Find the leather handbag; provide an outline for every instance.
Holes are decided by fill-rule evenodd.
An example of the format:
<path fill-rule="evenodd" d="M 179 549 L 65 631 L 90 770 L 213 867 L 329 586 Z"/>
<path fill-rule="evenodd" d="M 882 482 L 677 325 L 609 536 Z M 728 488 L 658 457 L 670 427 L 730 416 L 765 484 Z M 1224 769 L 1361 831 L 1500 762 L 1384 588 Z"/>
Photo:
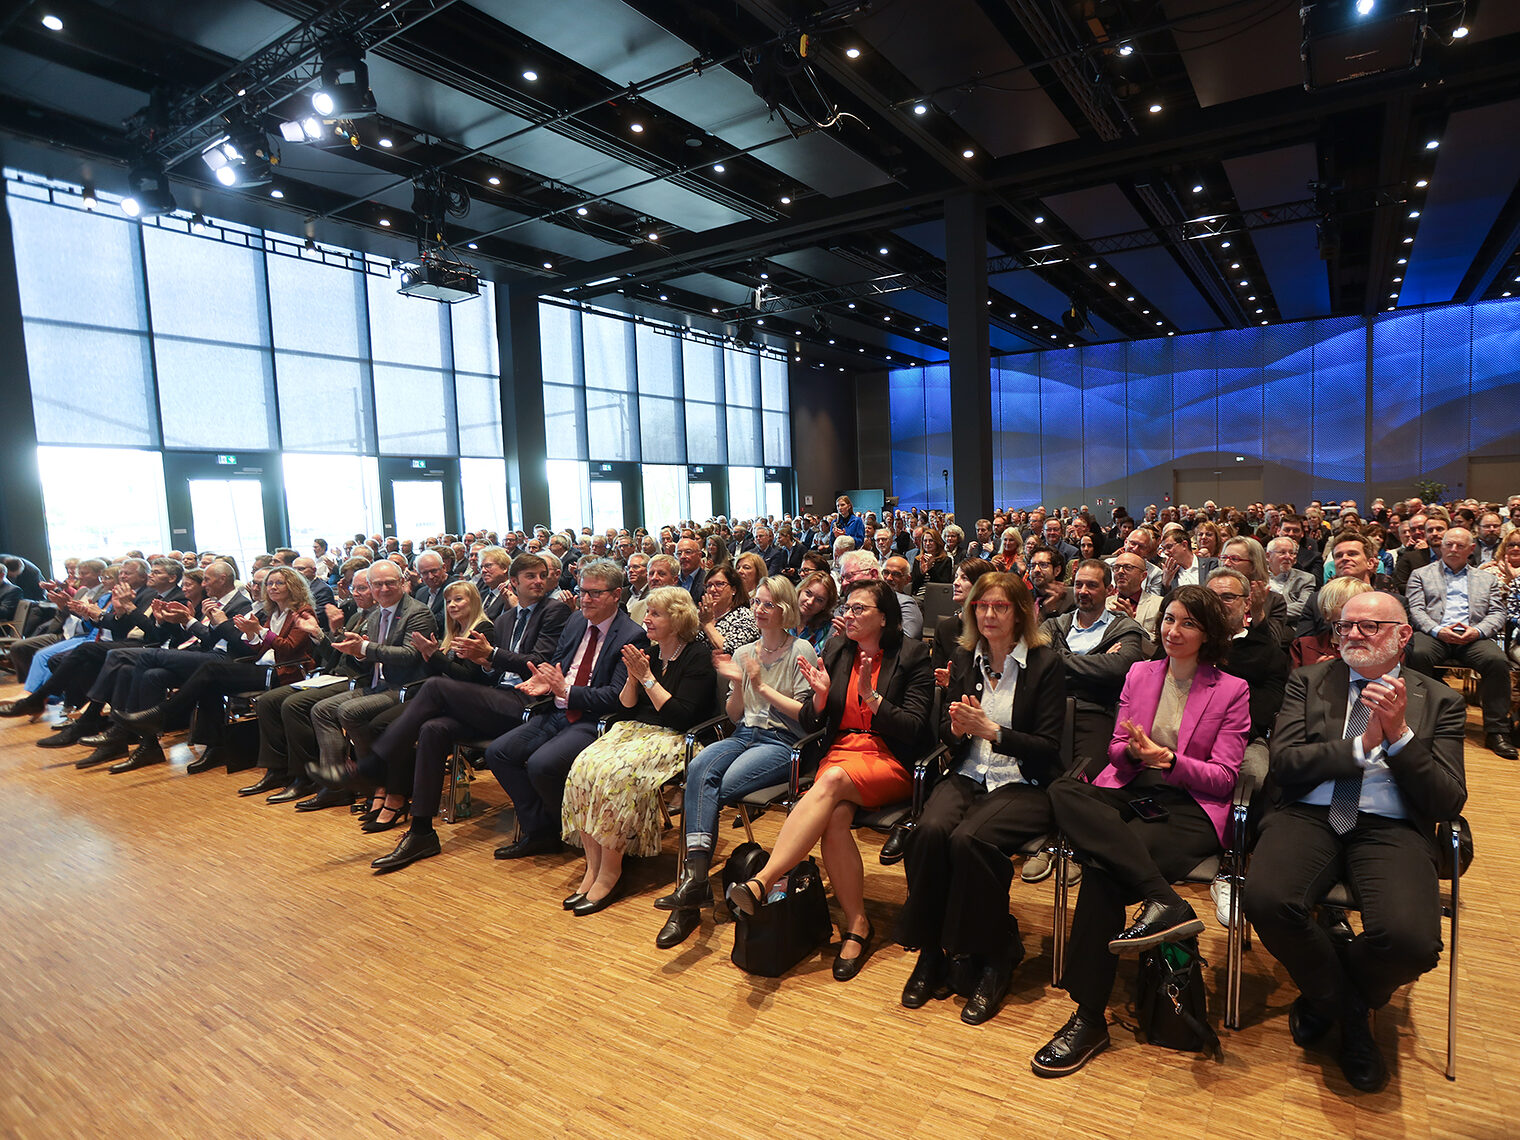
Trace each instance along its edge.
<path fill-rule="evenodd" d="M 1196 937 L 1178 942 L 1161 944 L 1143 953 L 1138 962 L 1135 1008 L 1140 1030 L 1148 1043 L 1173 1050 L 1205 1053 L 1220 1062 L 1223 1058 L 1222 1045 L 1208 1021 L 1206 990 L 1202 968 L 1206 963 L 1199 952 Z"/>
<path fill-rule="evenodd" d="M 765 977 L 780 977 L 832 938 L 833 929 L 821 876 L 815 861 L 811 857 L 794 867 L 776 886 L 786 892 L 777 898 L 774 888 L 771 900 L 760 905 L 753 915 L 737 914 L 735 940 L 730 959 L 743 971 Z"/>

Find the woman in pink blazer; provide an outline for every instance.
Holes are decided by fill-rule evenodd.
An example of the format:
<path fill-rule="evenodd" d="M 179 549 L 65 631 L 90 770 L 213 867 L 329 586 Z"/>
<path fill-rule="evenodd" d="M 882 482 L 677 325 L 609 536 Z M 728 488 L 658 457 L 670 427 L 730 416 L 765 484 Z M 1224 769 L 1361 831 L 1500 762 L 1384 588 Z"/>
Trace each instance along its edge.
<path fill-rule="evenodd" d="M 1223 603 L 1206 587 L 1189 585 L 1177 589 L 1160 617 L 1157 635 L 1166 657 L 1132 665 L 1125 679 L 1107 765 L 1091 785 L 1069 776 L 1052 783 L 1049 793 L 1054 820 L 1087 866 L 1073 921 L 1063 985 L 1077 1003 L 1076 1013 L 1031 1062 L 1036 1076 L 1057 1077 L 1073 1073 L 1109 1044 L 1105 1011 L 1117 971 L 1117 956 L 1197 935 L 1204 925 L 1170 884 L 1221 849 L 1230 802 L 1250 726 L 1248 683 L 1217 669 L 1230 643 L 1230 629 Z M 1132 925 L 1124 927 L 1126 904 L 1141 903 Z"/>

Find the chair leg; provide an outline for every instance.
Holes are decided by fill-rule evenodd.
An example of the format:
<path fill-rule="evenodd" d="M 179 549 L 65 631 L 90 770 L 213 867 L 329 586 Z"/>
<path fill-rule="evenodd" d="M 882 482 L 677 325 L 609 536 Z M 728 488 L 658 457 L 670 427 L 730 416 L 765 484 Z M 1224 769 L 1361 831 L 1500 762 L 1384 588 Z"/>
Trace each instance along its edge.
<path fill-rule="evenodd" d="M 1071 852 L 1062 837 L 1055 841 L 1054 853 L 1053 938 L 1052 985 L 1059 986 L 1063 975 L 1066 949 L 1068 898 L 1067 874 Z"/>
<path fill-rule="evenodd" d="M 1237 1031 L 1240 1027 L 1240 1009 L 1243 967 L 1243 937 L 1244 917 L 1241 911 L 1241 894 L 1244 876 L 1236 868 L 1227 877 L 1231 890 L 1229 921 L 1227 932 L 1227 982 L 1225 1027 Z"/>
<path fill-rule="evenodd" d="M 1457 989 L 1458 984 L 1460 903 L 1460 850 L 1461 824 L 1454 820 L 1451 826 L 1451 855 L 1453 875 L 1451 881 L 1449 973 L 1446 1078 L 1451 1081 L 1456 1081 Z"/>
<path fill-rule="evenodd" d="M 741 804 L 738 807 L 739 818 L 743 825 L 746 835 L 746 842 L 755 842 L 750 816 L 748 809 L 745 805 Z"/>
<path fill-rule="evenodd" d="M 444 768 L 443 783 L 440 799 L 440 815 L 443 823 L 452 824 L 456 821 L 455 802 L 455 789 L 460 759 L 457 747 L 452 752 Z"/>

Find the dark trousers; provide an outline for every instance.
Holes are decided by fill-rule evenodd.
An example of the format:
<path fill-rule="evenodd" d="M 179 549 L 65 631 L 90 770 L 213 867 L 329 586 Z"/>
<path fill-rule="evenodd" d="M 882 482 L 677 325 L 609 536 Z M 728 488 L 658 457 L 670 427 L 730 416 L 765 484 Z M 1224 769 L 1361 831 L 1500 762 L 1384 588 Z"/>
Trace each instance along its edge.
<path fill-rule="evenodd" d="M 1418 672 L 1434 678 L 1436 668 L 1447 664 L 1475 669 L 1480 675 L 1477 691 L 1483 715 L 1485 735 L 1509 733 L 1510 728 L 1509 706 L 1511 694 L 1510 664 L 1502 648 L 1491 639 L 1483 638 L 1462 646 L 1448 644 L 1421 632 L 1412 635 L 1405 658 L 1406 665 Z"/>
<path fill-rule="evenodd" d="M 1361 813 L 1356 828 L 1338 837 L 1326 822 L 1328 807 L 1293 803 L 1265 816 L 1243 891 L 1243 910 L 1265 946 L 1285 967 L 1305 998 L 1322 1013 L 1335 1013 L 1348 986 L 1353 985 L 1372 1009 L 1385 1005 L 1397 989 L 1437 966 L 1441 944 L 1439 888 L 1432 844 L 1408 822 Z M 1332 885 L 1346 880 L 1361 907 L 1363 931 L 1337 956 L 1336 945 L 1313 916 L 1313 909 Z"/>
<path fill-rule="evenodd" d="M 18 680 L 25 681 L 35 655 L 42 649 L 63 639 L 61 633 L 40 633 L 31 637 L 16 641 L 11 646 L 9 651 L 10 661 Z"/>
<path fill-rule="evenodd" d="M 1106 1006 L 1114 984 L 1118 960 L 1107 944 L 1126 927 L 1126 906 L 1144 899 L 1172 901 L 1178 898 L 1170 885 L 1221 848 L 1212 821 L 1186 791 L 1158 781 L 1115 789 L 1099 788 L 1067 776 L 1052 783 L 1049 796 L 1056 821 L 1086 866 L 1072 923 L 1066 967 L 1061 984 L 1082 1008 L 1096 1014 Z M 1131 799 L 1150 797 L 1170 812 L 1168 820 L 1148 823 L 1136 817 L 1128 805 Z"/>
<path fill-rule="evenodd" d="M 366 766 L 366 773 L 394 794 L 410 786 L 413 817 L 431 817 L 438 813 L 444 771 L 456 742 L 499 737 L 520 726 L 524 699 L 516 690 L 435 676 L 407 697 L 371 749 L 378 766 Z"/>
<path fill-rule="evenodd" d="M 280 686 L 258 697 L 255 702 L 260 742 L 258 764 L 272 772 L 299 778 L 307 777 L 307 766 L 315 761 L 318 754 L 316 733 L 311 721 L 311 710 L 320 700 L 348 690 L 346 681 L 332 685 L 299 690 L 293 685 Z"/>
<path fill-rule="evenodd" d="M 122 645 L 111 649 L 107 654 L 87 695 L 91 701 L 109 705 L 116 711 L 135 711 L 128 707 L 133 671 L 138 661 L 146 655 L 157 651 L 155 646 Z"/>
<path fill-rule="evenodd" d="M 1018 943 L 1018 924 L 1008 909 L 1013 870 L 1010 856 L 1032 839 L 1048 834 L 1054 827 L 1049 798 L 1043 789 L 1026 784 L 1009 784 L 988 792 L 984 785 L 958 773 L 941 780 L 932 791 L 916 826 L 909 836 L 905 856 L 908 896 L 899 920 L 899 942 L 910 947 L 940 947 L 952 953 L 980 955 L 992 960 L 1008 958 Z"/>
<path fill-rule="evenodd" d="M 190 739 L 191 743 L 212 745 L 226 743 L 226 696 L 264 688 L 273 674 L 271 667 L 253 663 L 228 660 L 219 654 L 205 654 L 195 671 L 180 687 L 165 709 L 165 723 L 172 723 L 184 719 L 193 709 L 195 713 Z"/>
<path fill-rule="evenodd" d="M 1074 752 L 1076 759 L 1076 770 L 1085 774 L 1090 782 L 1109 764 L 1108 749 L 1115 729 L 1116 715 L 1112 709 L 1104 710 L 1079 701 L 1076 706 L 1074 722 Z"/>
<path fill-rule="evenodd" d="M 589 715 L 572 724 L 567 721 L 564 711 L 556 708 L 551 712 L 534 714 L 530 720 L 495 740 L 485 754 L 486 763 L 512 800 L 523 835 L 530 838 L 558 838 L 561 830 L 561 810 L 565 784 L 571 767 L 579 753 L 596 738 L 597 719 Z"/>
<path fill-rule="evenodd" d="M 150 708 L 164 701 L 168 690 L 182 686 L 203 665 L 212 660 L 226 660 L 225 655 L 194 650 L 148 649 L 135 654 L 128 682 L 124 689 L 119 684 L 112 697 L 112 708 L 122 712 L 135 712 Z M 117 700 L 118 692 L 125 694 Z"/>
<path fill-rule="evenodd" d="M 76 706 L 83 705 L 114 643 L 88 641 L 52 659 L 50 676 L 34 695 L 42 697 L 61 696 L 68 705 Z"/>

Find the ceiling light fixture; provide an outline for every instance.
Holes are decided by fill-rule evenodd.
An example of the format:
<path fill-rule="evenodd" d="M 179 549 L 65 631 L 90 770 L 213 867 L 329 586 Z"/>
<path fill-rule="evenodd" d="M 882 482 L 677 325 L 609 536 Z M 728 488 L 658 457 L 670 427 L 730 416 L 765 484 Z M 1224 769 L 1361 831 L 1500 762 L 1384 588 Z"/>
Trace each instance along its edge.
<path fill-rule="evenodd" d="M 582 206 L 577 208 L 576 212 L 578 216 L 586 217 L 589 213 L 588 207 Z"/>
<path fill-rule="evenodd" d="M 779 200 L 781 205 L 790 205 L 792 201 L 791 197 L 786 195 L 782 195 Z"/>
<path fill-rule="evenodd" d="M 927 113 L 927 106 L 921 103 L 914 104 L 913 111 L 915 115 L 921 116 Z"/>
<path fill-rule="evenodd" d="M 1453 30 L 1452 35 L 1452 39 L 1462 39 L 1467 37 L 1469 33 L 1469 29 L 1464 25 L 1460 25 Z"/>
<path fill-rule="evenodd" d="M 1192 189 L 1193 194 L 1201 194 L 1205 188 L 1201 184 L 1195 184 Z"/>
<path fill-rule="evenodd" d="M 41 17 L 41 24 L 48 30 L 55 32 L 60 32 L 64 29 L 64 24 L 61 18 L 53 14 L 47 14 Z"/>
<path fill-rule="evenodd" d="M 973 149 L 967 148 L 962 151 L 963 158 L 967 159 L 971 159 L 975 157 L 975 153 Z"/>
<path fill-rule="evenodd" d="M 644 128 L 642 124 L 638 122 L 630 123 L 630 131 L 637 134 L 643 132 Z"/>
<path fill-rule="evenodd" d="M 719 162 L 718 164 L 714 164 L 713 168 L 714 172 L 720 174 L 725 173 L 725 166 Z"/>
<path fill-rule="evenodd" d="M 663 302 L 668 300 L 668 295 L 663 293 L 659 295 L 659 299 Z"/>
<path fill-rule="evenodd" d="M 552 270 L 553 266 L 552 262 L 546 261 L 541 264 L 545 270 Z"/>
<path fill-rule="evenodd" d="M 1125 43 L 1119 46 L 1118 53 L 1121 57 L 1127 57 L 1134 53 L 1133 44 Z"/>
<path fill-rule="evenodd" d="M 283 191 L 277 188 L 270 190 L 270 197 L 276 199 L 283 199 L 285 196 Z"/>
<path fill-rule="evenodd" d="M 1432 139 L 1426 142 L 1425 147 L 1426 151 L 1438 149 L 1440 140 Z"/>
<path fill-rule="evenodd" d="M 487 178 L 488 184 L 494 187 L 496 186 L 500 186 L 501 180 L 499 176 L 492 175 Z"/>
<path fill-rule="evenodd" d="M 851 47 L 846 49 L 845 53 L 847 57 L 852 60 L 860 58 L 861 50 L 857 47 Z"/>
<path fill-rule="evenodd" d="M 651 231 L 646 235 L 648 240 L 651 242 L 658 242 L 660 236 L 657 231 Z"/>
<path fill-rule="evenodd" d="M 1425 179 L 1420 179 L 1415 184 L 1415 189 L 1425 189 L 1428 185 L 1428 181 Z"/>
<path fill-rule="evenodd" d="M 889 251 L 887 247 L 880 247 L 878 251 L 879 255 L 884 256 L 888 255 Z"/>
<path fill-rule="evenodd" d="M 1408 217 L 1411 219 L 1417 219 L 1420 215 L 1420 210 L 1413 210 L 1409 212 Z"/>
<path fill-rule="evenodd" d="M 377 140 L 379 147 L 386 149 L 391 149 L 393 146 L 393 141 L 387 137 L 382 137 Z"/>
<path fill-rule="evenodd" d="M 528 82 L 536 82 L 539 77 L 536 71 L 531 70 L 525 70 L 522 74 L 523 79 Z"/>
<path fill-rule="evenodd" d="M 1153 114 L 1159 114 L 1163 110 L 1162 105 L 1158 103 L 1150 104 L 1149 112 Z"/>
<path fill-rule="evenodd" d="M 390 227 L 392 222 L 387 218 L 381 218 L 379 221 L 380 226 L 385 227 Z"/>
<path fill-rule="evenodd" d="M 324 49 L 319 88 L 310 96 L 313 110 L 325 118 L 351 119 L 377 114 L 377 104 L 369 83 L 369 76 L 362 49 L 351 43 L 337 42 Z"/>
<path fill-rule="evenodd" d="M 478 250 L 478 244 L 473 242 L 467 244 L 467 248 L 474 250 Z"/>

